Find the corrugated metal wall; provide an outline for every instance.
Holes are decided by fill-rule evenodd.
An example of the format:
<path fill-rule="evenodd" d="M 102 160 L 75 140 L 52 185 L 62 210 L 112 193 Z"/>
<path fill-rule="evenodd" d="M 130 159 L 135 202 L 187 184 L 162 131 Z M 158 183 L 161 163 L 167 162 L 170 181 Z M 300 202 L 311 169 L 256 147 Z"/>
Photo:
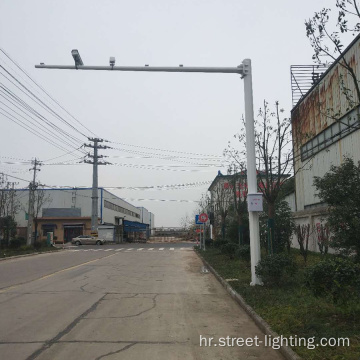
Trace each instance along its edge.
<path fill-rule="evenodd" d="M 310 160 L 301 161 L 300 148 L 312 138 L 320 133 L 336 121 L 330 117 L 339 112 L 344 117 L 350 110 L 348 101 L 344 95 L 341 86 L 341 80 L 343 80 L 346 87 L 350 89 L 356 98 L 354 81 L 347 72 L 341 65 L 337 64 L 331 68 L 314 88 L 307 95 L 307 96 L 296 105 L 292 112 L 292 125 L 295 162 L 294 166 L 295 174 L 297 211 L 304 210 L 307 205 L 315 204 L 320 201 L 316 197 L 313 182 L 314 176 L 322 176 L 329 170 L 331 165 L 340 165 L 343 160 L 343 156 L 346 155 L 354 159 L 356 162 L 360 160 L 360 130 L 356 131 L 344 138 L 324 149 L 317 154 Z M 360 39 L 359 37 L 345 55 L 346 60 L 353 66 L 355 73 L 360 75 Z"/>

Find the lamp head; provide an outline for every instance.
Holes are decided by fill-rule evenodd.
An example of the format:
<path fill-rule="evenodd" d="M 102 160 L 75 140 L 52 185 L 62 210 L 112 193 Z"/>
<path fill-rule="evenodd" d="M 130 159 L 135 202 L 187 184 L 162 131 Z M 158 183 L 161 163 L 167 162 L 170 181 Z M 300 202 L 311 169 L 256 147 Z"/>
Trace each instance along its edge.
<path fill-rule="evenodd" d="M 79 53 L 77 49 L 75 49 L 71 51 L 71 53 L 75 62 L 75 65 L 77 66 L 81 65 L 80 66 L 84 65 L 84 64 Z"/>

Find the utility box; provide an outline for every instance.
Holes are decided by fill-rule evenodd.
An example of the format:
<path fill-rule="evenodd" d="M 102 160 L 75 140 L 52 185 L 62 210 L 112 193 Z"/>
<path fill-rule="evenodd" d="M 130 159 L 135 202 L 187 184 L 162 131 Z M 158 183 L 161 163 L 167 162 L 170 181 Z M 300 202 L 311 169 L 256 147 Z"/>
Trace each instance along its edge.
<path fill-rule="evenodd" d="M 47 232 L 47 246 L 52 246 L 53 244 L 53 232 Z"/>
<path fill-rule="evenodd" d="M 247 195 L 248 211 L 257 212 L 262 212 L 263 210 L 263 194 L 261 193 L 257 193 L 255 194 L 249 194 Z"/>

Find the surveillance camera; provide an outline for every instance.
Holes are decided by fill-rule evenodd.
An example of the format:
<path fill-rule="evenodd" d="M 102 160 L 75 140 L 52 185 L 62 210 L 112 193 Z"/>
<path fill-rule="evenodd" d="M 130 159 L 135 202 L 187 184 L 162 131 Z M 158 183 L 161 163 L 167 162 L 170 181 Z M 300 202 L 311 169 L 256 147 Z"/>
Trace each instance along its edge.
<path fill-rule="evenodd" d="M 114 66 L 115 64 L 115 57 L 110 57 L 109 63 L 110 61 L 110 66 Z"/>
<path fill-rule="evenodd" d="M 71 51 L 72 56 L 73 56 L 75 63 L 76 66 L 82 65 L 80 66 L 84 65 L 80 55 L 78 51 L 78 50 L 75 49 Z"/>

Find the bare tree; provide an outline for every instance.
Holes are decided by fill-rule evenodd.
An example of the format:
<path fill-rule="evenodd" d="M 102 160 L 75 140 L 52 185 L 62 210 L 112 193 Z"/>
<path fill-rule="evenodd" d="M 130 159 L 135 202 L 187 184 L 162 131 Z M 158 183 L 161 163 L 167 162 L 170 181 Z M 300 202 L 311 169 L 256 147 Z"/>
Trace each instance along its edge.
<path fill-rule="evenodd" d="M 262 192 L 263 196 L 267 203 L 268 215 L 267 240 L 269 253 L 273 253 L 274 243 L 275 211 L 275 204 L 278 198 L 281 187 L 285 180 L 290 176 L 293 171 L 293 159 L 292 142 L 291 123 L 289 118 L 283 117 L 284 110 L 280 108 L 279 102 L 275 101 L 275 107 L 274 111 L 270 111 L 268 103 L 265 100 L 263 106 L 259 111 L 257 119 L 255 121 L 255 139 L 257 168 L 258 186 L 258 191 Z M 235 136 L 239 141 L 241 145 L 239 150 L 234 149 L 230 143 L 224 153 L 228 158 L 231 161 L 241 168 L 244 168 L 244 160 L 246 156 L 245 131 L 245 126 L 244 124 L 241 133 Z"/>
<path fill-rule="evenodd" d="M 338 30 L 332 31 L 331 12 L 331 8 L 323 8 L 320 12 L 315 12 L 314 16 L 305 22 L 306 30 L 306 34 L 309 39 L 314 51 L 313 58 L 317 63 L 332 62 L 337 61 L 344 73 L 339 70 L 340 86 L 341 90 L 347 101 L 348 105 L 346 112 L 359 105 L 360 97 L 360 89 L 355 67 L 356 63 L 349 61 L 343 53 L 343 42 L 347 34 L 357 35 L 360 31 L 360 18 L 359 5 L 357 0 L 336 0 L 337 15 L 335 25 Z M 339 109 L 336 113 L 334 109 L 327 109 L 327 115 L 336 120 L 342 116 Z M 346 80 L 350 78 L 356 93 L 350 88 L 350 83 Z"/>
<path fill-rule="evenodd" d="M 33 217 L 34 225 L 34 241 L 36 244 L 38 233 L 38 221 L 39 215 L 41 211 L 45 204 L 47 204 L 51 202 L 51 198 L 49 194 L 46 195 L 45 190 L 41 189 L 38 188 L 35 192 L 34 197 L 34 206 L 33 213 L 34 219 Z"/>
<path fill-rule="evenodd" d="M 212 192 L 211 204 L 214 214 L 215 226 L 215 233 L 218 229 L 218 225 L 220 221 L 221 235 L 222 239 L 225 240 L 226 224 L 226 219 L 229 213 L 229 207 L 232 203 L 233 199 L 233 193 L 230 185 L 224 181 L 221 181 L 221 175 L 219 180 Z"/>
<path fill-rule="evenodd" d="M 231 186 L 233 198 L 234 209 L 236 213 L 238 228 L 238 237 L 239 245 L 244 245 L 244 233 L 245 225 L 247 214 L 247 195 L 248 189 L 247 184 L 246 169 L 244 161 L 238 164 L 234 163 L 230 166 L 232 172 L 233 172 L 231 180 Z"/>
<path fill-rule="evenodd" d="M 15 197 L 16 191 L 14 188 L 15 183 L 9 182 L 5 174 L 0 173 L 0 236 L 1 246 L 8 246 L 11 239 L 16 236 L 16 223 L 14 219 L 15 215 L 19 210 L 20 206 L 19 201 L 17 201 Z"/>

